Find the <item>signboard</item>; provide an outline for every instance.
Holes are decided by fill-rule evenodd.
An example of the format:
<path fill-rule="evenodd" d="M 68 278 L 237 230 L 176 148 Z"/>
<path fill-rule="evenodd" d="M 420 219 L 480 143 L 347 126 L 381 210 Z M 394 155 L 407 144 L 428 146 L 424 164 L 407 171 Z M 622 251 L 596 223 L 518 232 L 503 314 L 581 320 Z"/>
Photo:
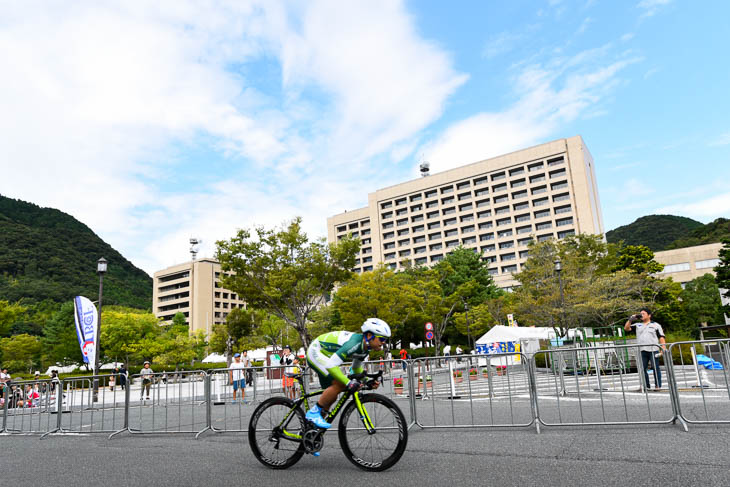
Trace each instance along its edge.
<path fill-rule="evenodd" d="M 98 313 L 95 306 L 88 298 L 81 296 L 74 297 L 74 314 L 77 336 L 84 362 L 91 365 L 95 364 L 97 340 Z"/>
<path fill-rule="evenodd" d="M 493 343 L 480 344 L 476 345 L 477 353 L 489 355 L 496 354 L 500 354 L 515 353 L 515 355 L 491 358 L 491 364 L 496 366 L 505 365 L 521 364 L 521 344 L 518 342 L 491 342 Z"/>
<path fill-rule="evenodd" d="M 513 314 L 508 314 L 507 316 L 508 322 L 508 326 L 513 327 L 514 327 L 518 326 Z"/>
<path fill-rule="evenodd" d="M 432 331 L 427 331 L 425 335 L 426 340 L 430 341 L 434 339 L 434 335 Z"/>
<path fill-rule="evenodd" d="M 425 329 L 428 333 L 428 331 L 433 331 L 434 328 L 432 323 L 428 322 L 425 325 Z"/>

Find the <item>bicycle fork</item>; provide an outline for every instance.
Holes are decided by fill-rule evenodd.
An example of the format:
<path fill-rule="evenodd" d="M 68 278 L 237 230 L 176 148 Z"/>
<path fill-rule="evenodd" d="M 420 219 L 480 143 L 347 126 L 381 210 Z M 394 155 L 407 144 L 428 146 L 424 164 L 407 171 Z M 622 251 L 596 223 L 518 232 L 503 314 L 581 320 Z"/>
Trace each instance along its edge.
<path fill-rule="evenodd" d="M 366 409 L 361 402 L 359 392 L 355 392 L 354 397 L 357 409 L 361 420 L 368 434 L 372 435 L 376 433 L 375 427 L 374 427 L 371 419 Z"/>

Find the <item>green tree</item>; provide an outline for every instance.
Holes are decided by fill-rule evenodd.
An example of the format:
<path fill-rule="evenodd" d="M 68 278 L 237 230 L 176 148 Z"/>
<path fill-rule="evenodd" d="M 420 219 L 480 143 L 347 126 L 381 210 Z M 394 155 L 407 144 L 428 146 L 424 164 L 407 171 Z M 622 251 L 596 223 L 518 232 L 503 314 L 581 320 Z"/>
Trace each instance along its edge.
<path fill-rule="evenodd" d="M 14 372 L 31 372 L 36 367 L 40 365 L 40 358 L 42 347 L 41 338 L 25 334 L 21 334 L 8 338 L 4 338 L 0 339 L 0 351 L 2 355 L 3 366 Z"/>
<path fill-rule="evenodd" d="M 129 308 L 117 307 L 103 307 L 100 344 L 105 355 L 114 360 L 123 359 L 125 363 L 138 363 L 146 359 L 152 358 L 156 353 L 161 353 L 157 342 L 162 332 L 159 320 L 151 313 Z"/>
<path fill-rule="evenodd" d="M 50 365 L 60 364 L 65 365 L 82 362 L 83 358 L 78 341 L 74 318 L 74 307 L 72 302 L 67 302 L 62 305 L 46 324 L 43 330 L 43 360 L 45 364 Z"/>
<path fill-rule="evenodd" d="M 642 245 L 631 245 L 620 248 L 616 263 L 612 269 L 614 271 L 627 269 L 640 274 L 652 274 L 661 272 L 665 266 L 659 263 L 654 260 L 654 253 L 649 247 Z"/>
<path fill-rule="evenodd" d="M 696 327 L 702 324 L 723 324 L 721 299 L 715 277 L 711 274 L 707 273 L 686 283 L 680 295 L 687 320 L 688 330 L 694 334 L 697 333 Z"/>
<path fill-rule="evenodd" d="M 720 263 L 714 268 L 715 274 L 716 272 L 715 280 L 724 297 L 730 300 L 730 237 L 722 240 L 723 246 L 719 252 Z M 723 306 L 723 311 L 725 315 L 730 316 L 730 301 L 727 302 L 729 303 Z"/>
<path fill-rule="evenodd" d="M 0 300 L 0 337 L 9 336 L 14 323 L 26 312 L 26 308 L 17 303 L 13 304 L 7 301 Z"/>
<path fill-rule="evenodd" d="M 464 312 L 455 313 L 453 319 L 455 324 L 455 328 L 463 335 L 474 337 L 474 341 L 495 325 L 496 321 L 490 312 L 488 304 L 486 302 L 470 308 Z"/>
<path fill-rule="evenodd" d="M 436 268 L 449 266 L 451 268 L 445 272 L 442 287 L 445 295 L 450 295 L 456 292 L 463 285 L 470 282 L 470 295 L 464 297 L 470 304 L 475 305 L 500 295 L 502 291 L 495 285 L 488 269 L 488 263 L 481 259 L 481 254 L 476 253 L 473 249 L 469 249 L 459 246 L 447 255 L 445 259 L 437 264 Z"/>
<path fill-rule="evenodd" d="M 217 242 L 217 257 L 225 274 L 221 282 L 222 286 L 238 294 L 252 307 L 273 314 L 295 329 L 305 347 L 311 342 L 308 326 L 310 314 L 322 304 L 338 282 L 345 282 L 352 274 L 350 270 L 355 265 L 355 257 L 359 249 L 359 240 L 348 236 L 334 244 L 327 244 L 324 239 L 311 242 L 301 228 L 301 218 L 295 218 L 290 224 L 278 230 L 269 230 L 258 226 L 254 230 L 242 229 L 232 239 Z"/>

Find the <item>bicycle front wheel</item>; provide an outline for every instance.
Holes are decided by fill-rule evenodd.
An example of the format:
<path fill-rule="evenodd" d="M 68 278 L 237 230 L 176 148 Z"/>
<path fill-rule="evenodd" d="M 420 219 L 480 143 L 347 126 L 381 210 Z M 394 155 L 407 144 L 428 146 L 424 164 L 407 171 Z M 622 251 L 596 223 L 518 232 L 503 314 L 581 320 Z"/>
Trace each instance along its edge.
<path fill-rule="evenodd" d="M 396 404 L 386 397 L 378 394 L 364 394 L 359 396 L 363 407 L 366 411 L 375 429 L 373 434 L 369 433 L 363 423 L 354 400 L 345 407 L 340 420 L 338 432 L 341 446 L 346 456 L 353 464 L 362 469 L 370 471 L 383 471 L 397 463 L 406 449 L 408 437 L 408 430 L 404 415 Z"/>
<path fill-rule="evenodd" d="M 305 415 L 299 407 L 294 408 L 294 401 L 283 397 L 274 397 L 265 401 L 256 408 L 249 422 L 248 435 L 250 447 L 255 457 L 263 464 L 272 469 L 285 469 L 299 461 L 305 452 L 301 439 L 305 424 Z"/>

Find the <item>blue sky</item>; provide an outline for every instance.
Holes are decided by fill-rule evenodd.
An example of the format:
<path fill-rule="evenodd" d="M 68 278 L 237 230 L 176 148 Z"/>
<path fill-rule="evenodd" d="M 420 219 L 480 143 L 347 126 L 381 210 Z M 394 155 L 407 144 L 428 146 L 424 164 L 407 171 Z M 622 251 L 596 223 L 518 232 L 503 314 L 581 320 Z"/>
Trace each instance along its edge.
<path fill-rule="evenodd" d="M 730 64 L 728 60 L 730 1 L 637 0 L 628 1 L 564 0 L 444 2 L 440 1 L 294 2 L 254 1 L 20 2 L 0 1 L 0 194 L 63 210 L 82 220 L 133 262 L 149 272 L 188 259 L 188 237 L 203 238 L 202 255 L 212 255 L 215 240 L 232 236 L 238 227 L 279 225 L 300 214 L 311 237 L 326 236 L 326 216 L 367 205 L 367 192 L 416 177 L 420 158 L 428 160 L 436 172 L 562 137 L 582 135 L 594 157 L 606 230 L 651 213 L 671 213 L 707 222 L 730 213 Z"/>

